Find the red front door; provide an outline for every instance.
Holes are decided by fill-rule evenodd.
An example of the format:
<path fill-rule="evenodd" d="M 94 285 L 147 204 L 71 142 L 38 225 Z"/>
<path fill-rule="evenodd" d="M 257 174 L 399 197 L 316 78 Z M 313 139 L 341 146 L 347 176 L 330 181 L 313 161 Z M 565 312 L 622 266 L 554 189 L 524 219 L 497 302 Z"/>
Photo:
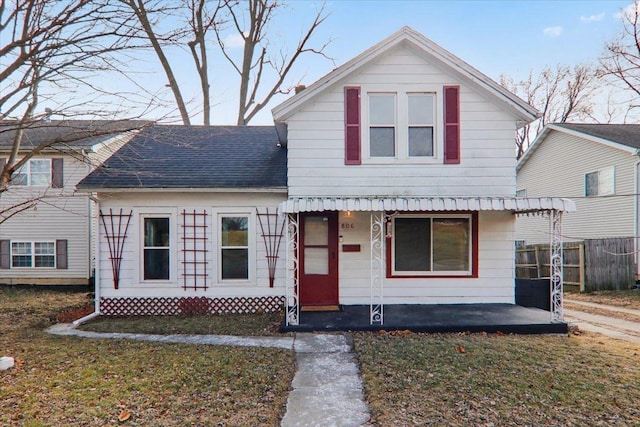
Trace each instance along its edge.
<path fill-rule="evenodd" d="M 299 254 L 300 262 L 300 304 L 309 306 L 328 305 L 338 305 L 338 236 L 337 212 L 322 212 L 320 213 L 309 213 L 301 215 L 300 241 L 300 250 Z"/>

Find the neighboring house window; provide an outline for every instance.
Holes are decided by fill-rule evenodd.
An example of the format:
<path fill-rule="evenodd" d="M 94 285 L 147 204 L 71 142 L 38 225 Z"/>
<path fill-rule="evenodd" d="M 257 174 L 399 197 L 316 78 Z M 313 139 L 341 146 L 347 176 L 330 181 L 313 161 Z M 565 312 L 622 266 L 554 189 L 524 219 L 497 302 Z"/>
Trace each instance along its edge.
<path fill-rule="evenodd" d="M 613 166 L 607 168 L 585 174 L 585 196 L 602 196 L 615 194 L 615 170 Z"/>
<path fill-rule="evenodd" d="M 371 157 L 395 157 L 396 153 L 396 94 L 371 94 L 369 100 L 369 144 Z"/>
<path fill-rule="evenodd" d="M 13 268 L 30 268 L 34 267 L 39 268 L 56 268 L 55 255 L 55 242 L 45 242 L 37 241 L 35 242 L 11 241 L 11 264 Z"/>
<path fill-rule="evenodd" d="M 474 216 L 470 214 L 460 215 L 435 216 L 425 215 L 398 216 L 393 219 L 393 235 L 391 245 L 391 276 L 469 276 L 476 273 L 473 265 L 474 253 L 478 249 L 474 247 Z"/>
<path fill-rule="evenodd" d="M 432 93 L 416 93 L 399 92 L 395 93 L 368 93 L 368 114 L 369 140 L 368 144 L 369 158 L 374 159 L 416 159 L 433 158 L 435 154 L 435 145 L 436 95 Z"/>
<path fill-rule="evenodd" d="M 527 196 L 527 192 L 526 188 L 524 189 L 520 189 L 516 190 L 516 197 L 521 198 L 526 198 Z"/>
<path fill-rule="evenodd" d="M 221 215 L 219 223 L 220 225 L 220 268 L 222 280 L 247 280 L 249 277 L 249 217 L 245 215 Z"/>
<path fill-rule="evenodd" d="M 11 184 L 17 186 L 49 186 L 51 183 L 51 159 L 31 159 L 12 174 Z"/>
<path fill-rule="evenodd" d="M 142 219 L 144 223 L 143 258 L 144 271 L 143 276 L 144 280 L 170 280 L 170 217 L 146 217 Z"/>

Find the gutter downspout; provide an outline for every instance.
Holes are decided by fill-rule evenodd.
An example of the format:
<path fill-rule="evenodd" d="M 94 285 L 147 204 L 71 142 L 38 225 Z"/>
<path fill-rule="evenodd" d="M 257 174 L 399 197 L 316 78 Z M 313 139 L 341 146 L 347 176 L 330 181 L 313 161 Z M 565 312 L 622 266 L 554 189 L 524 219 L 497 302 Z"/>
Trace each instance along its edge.
<path fill-rule="evenodd" d="M 75 327 L 90 320 L 100 315 L 100 307 L 99 305 L 100 295 L 100 230 L 98 223 L 94 251 L 95 255 L 94 276 L 94 312 L 72 322 Z M 99 199 L 90 195 L 89 199 L 94 201 L 96 205 L 96 215 L 94 220 L 92 217 L 92 220 L 98 221 L 100 208 Z"/>
<path fill-rule="evenodd" d="M 634 174 L 634 199 L 635 197 L 634 210 L 634 255 L 636 263 L 636 279 L 640 274 L 640 257 L 638 252 L 639 248 L 639 237 L 640 227 L 639 223 L 640 209 L 640 195 L 638 194 L 640 190 L 639 180 L 640 178 L 640 151 L 637 151 L 636 154 L 639 158 L 635 163 Z"/>

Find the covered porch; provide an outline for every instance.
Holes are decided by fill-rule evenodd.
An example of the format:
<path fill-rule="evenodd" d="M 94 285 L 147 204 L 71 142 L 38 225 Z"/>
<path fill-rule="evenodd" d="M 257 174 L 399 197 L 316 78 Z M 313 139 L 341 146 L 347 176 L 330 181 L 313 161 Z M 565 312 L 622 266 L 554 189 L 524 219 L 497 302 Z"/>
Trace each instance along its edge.
<path fill-rule="evenodd" d="M 280 209 L 287 216 L 286 311 L 283 330 L 389 330 L 393 329 L 435 332 L 454 331 L 469 331 L 534 333 L 567 332 L 563 314 L 562 243 L 561 225 L 563 212 L 575 211 L 575 204 L 571 200 L 554 198 L 456 197 L 402 197 L 398 198 L 363 197 L 359 198 L 291 198 L 281 204 Z M 548 217 L 551 254 L 550 311 L 521 307 L 504 301 L 513 301 L 502 291 L 502 298 L 474 300 L 461 293 L 459 298 L 443 302 L 423 298 L 418 302 L 410 297 L 399 301 L 397 291 L 394 300 L 389 296 L 398 288 L 389 287 L 390 283 L 401 283 L 403 279 L 390 277 L 390 262 L 387 258 L 393 231 L 393 220 L 401 215 L 440 213 L 444 215 L 467 213 L 469 234 L 476 233 L 472 239 L 476 253 L 469 249 L 468 278 L 437 275 L 432 278 L 420 276 L 407 278 L 415 283 L 423 283 L 426 288 L 436 280 L 454 285 L 465 280 L 470 283 L 491 283 L 492 275 L 478 271 L 478 230 L 477 214 L 482 211 L 501 211 L 501 215 L 541 215 Z M 341 295 L 339 310 L 320 312 L 303 311 L 306 287 L 305 272 L 304 220 L 307 216 L 322 212 L 357 213 L 367 219 L 367 244 L 362 246 L 368 257 L 368 296 L 361 294 L 360 300 L 343 303 Z M 504 279 L 515 274 L 510 266 L 506 248 L 515 248 L 514 242 L 504 240 L 502 244 L 505 253 L 502 286 L 509 286 Z M 347 281 L 340 279 L 340 293 L 346 289 Z"/>
<path fill-rule="evenodd" d="M 393 304 L 384 306 L 384 324 L 370 322 L 370 305 L 343 305 L 337 311 L 309 312 L 303 311 L 300 315 L 298 325 L 287 325 L 284 320 L 280 331 L 297 331 L 301 332 L 320 331 L 376 331 L 380 330 L 391 331 L 399 330 L 404 331 L 436 333 L 453 332 L 473 332 L 530 334 L 567 333 L 567 326 L 565 322 L 551 322 L 549 312 L 541 309 L 523 307 L 512 304 L 436 304 L 432 305 L 410 304 L 402 305 Z"/>

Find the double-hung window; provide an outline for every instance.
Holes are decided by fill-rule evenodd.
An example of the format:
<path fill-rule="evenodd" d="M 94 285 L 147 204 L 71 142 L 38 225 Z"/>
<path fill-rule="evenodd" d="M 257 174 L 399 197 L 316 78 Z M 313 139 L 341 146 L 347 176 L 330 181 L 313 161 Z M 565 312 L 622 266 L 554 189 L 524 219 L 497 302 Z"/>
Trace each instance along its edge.
<path fill-rule="evenodd" d="M 435 157 L 435 149 L 436 131 L 435 127 L 436 117 L 436 94 L 428 92 L 407 92 L 379 93 L 369 92 L 368 97 L 368 123 L 369 129 L 368 142 L 369 158 L 373 160 L 390 159 L 406 160 L 413 159 L 418 159 L 422 160 Z"/>
<path fill-rule="evenodd" d="M 144 280 L 170 280 L 170 217 L 143 217 L 144 226 L 143 249 L 143 266 L 144 270 L 143 275 Z"/>
<path fill-rule="evenodd" d="M 45 267 L 55 268 L 55 242 L 40 242 L 42 241 L 30 242 L 15 241 L 11 243 L 11 260 L 13 268 L 30 268 L 34 267 L 39 268 L 47 268 Z"/>
<path fill-rule="evenodd" d="M 31 159 L 13 173 L 11 184 L 18 186 L 49 186 L 51 182 L 51 159 Z"/>
<path fill-rule="evenodd" d="M 585 196 L 589 197 L 596 196 L 612 195 L 615 194 L 615 170 L 614 165 L 603 169 L 585 174 Z"/>
<path fill-rule="evenodd" d="M 464 276 L 473 274 L 472 258 L 473 248 L 473 224 L 472 215 L 468 214 L 461 215 L 433 216 L 422 215 L 400 216 L 393 218 L 392 261 L 391 276 L 420 276 L 443 275 Z"/>
<path fill-rule="evenodd" d="M 395 157 L 396 153 L 396 95 L 385 93 L 370 94 L 369 103 L 369 137 L 370 157 Z"/>
<path fill-rule="evenodd" d="M 249 280 L 249 216 L 243 215 L 220 215 L 220 276 L 221 280 Z"/>

